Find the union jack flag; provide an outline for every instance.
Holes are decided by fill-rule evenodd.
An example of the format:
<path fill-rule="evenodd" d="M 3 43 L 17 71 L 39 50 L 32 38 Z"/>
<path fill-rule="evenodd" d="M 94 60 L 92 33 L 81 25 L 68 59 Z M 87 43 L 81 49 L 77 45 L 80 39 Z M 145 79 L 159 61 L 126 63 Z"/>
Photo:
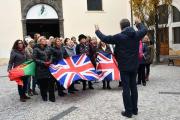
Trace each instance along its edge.
<path fill-rule="evenodd" d="M 102 52 L 98 52 L 97 57 L 97 67 L 96 65 L 97 72 L 99 75 L 99 80 L 120 80 L 120 71 L 119 71 L 117 63 L 113 55 L 109 53 Z"/>
<path fill-rule="evenodd" d="M 80 79 L 87 80 L 95 80 L 99 78 L 94 67 L 89 58 L 86 54 L 81 54 L 83 55 L 78 55 L 70 57 L 67 58 L 59 61 L 58 64 L 54 65 L 53 63 L 49 68 L 49 69 L 51 73 L 57 81 L 67 89 L 72 83 L 72 82 Z"/>

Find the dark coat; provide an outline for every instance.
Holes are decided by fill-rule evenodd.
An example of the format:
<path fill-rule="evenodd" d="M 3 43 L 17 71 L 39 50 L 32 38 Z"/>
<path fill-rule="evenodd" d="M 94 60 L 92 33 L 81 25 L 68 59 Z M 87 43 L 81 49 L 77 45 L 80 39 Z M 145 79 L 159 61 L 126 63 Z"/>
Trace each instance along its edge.
<path fill-rule="evenodd" d="M 36 75 L 37 79 L 51 78 L 50 77 L 51 75 L 47 66 L 45 66 L 45 62 L 51 61 L 52 63 L 52 55 L 50 47 L 47 47 L 47 46 L 44 48 L 43 49 L 38 45 L 35 49 L 34 47 L 33 54 L 33 58 L 36 64 Z"/>
<path fill-rule="evenodd" d="M 137 71 L 139 63 L 138 62 L 139 44 L 139 40 L 140 40 L 146 35 L 147 31 L 147 30 L 143 24 L 138 24 L 138 31 L 135 31 L 132 27 L 128 27 L 124 29 L 121 33 L 111 36 L 107 36 L 103 34 L 98 30 L 97 29 L 96 34 L 99 38 L 101 40 L 106 43 L 111 44 L 115 44 L 115 49 L 114 53 L 118 63 L 118 65 L 121 71 Z"/>
<path fill-rule="evenodd" d="M 53 64 L 57 64 L 59 60 L 63 59 L 64 58 L 68 57 L 68 55 L 64 47 L 59 47 L 61 48 L 56 47 L 52 47 L 51 49 L 52 53 Z"/>
<path fill-rule="evenodd" d="M 92 57 L 92 49 L 90 45 L 91 44 L 81 44 L 81 43 L 77 45 L 76 48 L 76 53 L 77 55 L 81 54 L 85 54 L 90 57 Z"/>
<path fill-rule="evenodd" d="M 8 71 L 17 66 L 23 63 L 27 60 L 27 54 L 26 56 L 24 49 L 23 51 L 15 50 L 15 49 L 11 51 L 9 62 L 8 67 Z"/>
<path fill-rule="evenodd" d="M 76 47 L 76 53 L 77 55 L 82 54 L 86 54 L 90 59 L 93 65 L 95 66 L 96 62 L 95 64 L 95 56 L 97 48 L 98 47 L 93 47 L 89 44 L 78 44 Z"/>

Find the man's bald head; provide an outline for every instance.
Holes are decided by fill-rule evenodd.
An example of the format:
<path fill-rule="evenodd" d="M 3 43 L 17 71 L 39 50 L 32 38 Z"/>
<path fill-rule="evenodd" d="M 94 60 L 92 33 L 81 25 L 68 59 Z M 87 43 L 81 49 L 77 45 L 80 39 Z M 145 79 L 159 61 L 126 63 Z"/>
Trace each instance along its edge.
<path fill-rule="evenodd" d="M 120 26 L 122 31 L 123 29 L 130 26 L 130 23 L 128 19 L 122 19 L 120 22 Z"/>

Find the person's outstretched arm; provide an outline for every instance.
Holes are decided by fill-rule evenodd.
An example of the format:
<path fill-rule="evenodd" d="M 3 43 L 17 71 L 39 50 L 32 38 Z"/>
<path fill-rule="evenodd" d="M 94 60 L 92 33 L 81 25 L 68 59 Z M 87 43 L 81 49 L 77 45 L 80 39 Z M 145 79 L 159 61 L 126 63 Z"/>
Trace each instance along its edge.
<path fill-rule="evenodd" d="M 135 21 L 136 26 L 138 29 L 138 31 L 136 33 L 139 40 L 140 40 L 147 34 L 148 30 L 144 25 L 139 18 L 136 18 Z"/>
<path fill-rule="evenodd" d="M 144 23 L 139 23 L 136 25 L 138 29 L 137 34 L 138 39 L 140 40 L 141 39 L 147 34 L 148 30 L 143 24 Z"/>

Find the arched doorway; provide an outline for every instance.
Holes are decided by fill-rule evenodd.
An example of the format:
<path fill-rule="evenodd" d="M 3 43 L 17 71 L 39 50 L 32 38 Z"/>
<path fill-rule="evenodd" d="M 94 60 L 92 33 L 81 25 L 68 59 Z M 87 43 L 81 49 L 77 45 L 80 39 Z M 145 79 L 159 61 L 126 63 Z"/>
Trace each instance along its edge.
<path fill-rule="evenodd" d="M 43 35 L 47 36 L 47 38 L 50 34 L 56 36 L 60 36 L 64 37 L 64 22 L 63 15 L 62 0 L 21 0 L 21 6 L 22 20 L 23 36 L 25 36 L 29 34 L 32 35 L 34 31 L 35 32 L 39 32 Z"/>
<path fill-rule="evenodd" d="M 33 6 L 28 10 L 28 11 L 26 15 L 26 34 L 32 36 L 36 33 L 40 33 L 42 35 L 47 37 L 48 38 L 50 36 L 59 37 L 60 35 L 59 18 L 57 13 L 55 9 L 49 5 L 45 4 L 37 4 Z"/>

